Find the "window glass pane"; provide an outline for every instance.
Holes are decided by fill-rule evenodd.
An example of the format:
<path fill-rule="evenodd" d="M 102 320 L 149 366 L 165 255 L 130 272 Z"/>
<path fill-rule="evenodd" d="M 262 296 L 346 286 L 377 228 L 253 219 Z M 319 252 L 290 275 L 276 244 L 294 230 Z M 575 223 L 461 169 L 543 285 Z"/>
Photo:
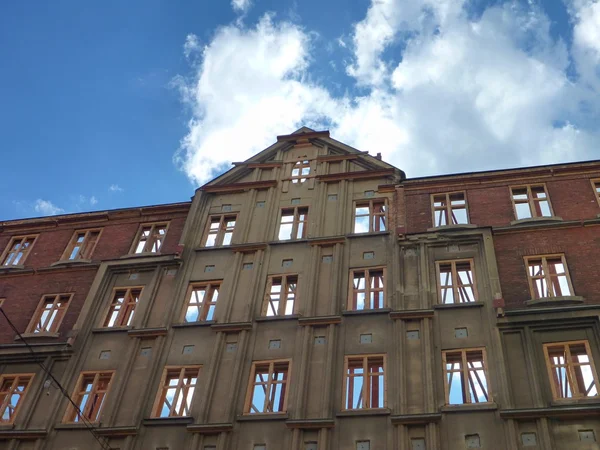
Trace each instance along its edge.
<path fill-rule="evenodd" d="M 354 233 L 365 233 L 369 232 L 369 218 L 370 217 L 366 216 L 361 217 L 357 216 L 358 217 L 355 217 L 354 229 Z"/>
<path fill-rule="evenodd" d="M 529 205 L 528 203 L 519 203 L 515 204 L 517 219 L 521 219 L 530 218 L 532 217 Z"/>

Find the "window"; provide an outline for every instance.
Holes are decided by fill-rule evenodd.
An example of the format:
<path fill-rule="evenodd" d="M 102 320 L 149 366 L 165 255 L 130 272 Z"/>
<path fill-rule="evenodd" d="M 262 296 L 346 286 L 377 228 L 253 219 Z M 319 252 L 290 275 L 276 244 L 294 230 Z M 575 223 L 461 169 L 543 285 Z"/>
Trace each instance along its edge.
<path fill-rule="evenodd" d="M 281 219 L 278 238 L 280 240 L 289 240 L 305 238 L 307 234 L 308 214 L 308 207 L 295 207 L 293 208 L 288 208 L 282 209 Z"/>
<path fill-rule="evenodd" d="M 12 424 L 20 406 L 27 392 L 34 374 L 6 374 L 0 376 L 0 424 Z"/>
<path fill-rule="evenodd" d="M 142 289 L 140 286 L 135 288 L 121 288 L 115 289 L 107 317 L 104 323 L 104 327 L 121 327 L 130 326 L 133 318 L 135 309 L 141 295 Z"/>
<path fill-rule="evenodd" d="M 345 356 L 345 387 L 343 397 L 343 408 L 347 410 L 385 408 L 385 378 L 386 364 L 384 355 L 362 355 L 358 356 Z"/>
<path fill-rule="evenodd" d="M 450 225 L 469 224 L 466 199 L 464 192 L 455 192 L 453 193 L 435 194 L 432 196 L 434 226 L 438 227 Z"/>
<path fill-rule="evenodd" d="M 103 406 L 110 387 L 114 371 L 107 371 L 103 372 L 82 372 L 77 382 L 75 390 L 72 396 L 73 402 L 77 405 L 78 410 L 71 405 L 68 407 L 64 422 L 79 422 L 85 419 L 90 422 L 99 422 Z"/>
<path fill-rule="evenodd" d="M 73 236 L 62 257 L 63 260 L 84 260 L 91 259 L 91 255 L 99 238 L 101 230 L 97 229 L 89 230 L 76 231 Z"/>
<path fill-rule="evenodd" d="M 452 405 L 476 403 L 485 403 L 491 401 L 487 376 L 487 364 L 486 360 L 485 349 L 466 349 L 462 350 L 442 351 L 442 358 L 444 369 L 445 384 L 446 404 Z"/>
<path fill-rule="evenodd" d="M 564 255 L 550 255 L 530 257 L 525 257 L 525 261 L 531 294 L 533 299 L 567 296 L 573 295 L 573 291 L 569 274 Z"/>
<path fill-rule="evenodd" d="M 439 300 L 441 304 L 449 304 L 475 302 L 477 299 L 477 295 L 473 271 L 473 260 L 453 260 L 451 261 L 442 261 L 436 262 L 437 272 L 438 272 Z"/>
<path fill-rule="evenodd" d="M 385 287 L 384 283 L 385 275 L 385 268 L 380 268 L 358 269 L 354 269 L 350 271 L 350 288 L 348 309 L 352 311 L 370 309 L 380 309 L 385 307 Z"/>
<path fill-rule="evenodd" d="M 356 202 L 355 206 L 354 227 L 354 233 L 364 233 L 386 231 L 387 229 L 387 223 L 386 210 L 387 212 L 386 202 L 383 198 L 378 200 L 372 200 Z"/>
<path fill-rule="evenodd" d="M 295 163 L 292 169 L 291 179 L 293 183 L 303 183 L 306 181 L 306 177 L 310 174 L 310 164 L 308 160 L 303 160 Z"/>
<path fill-rule="evenodd" d="M 593 179 L 591 181 L 594 192 L 594 193 L 599 204 L 600 204 L 600 179 Z"/>
<path fill-rule="evenodd" d="M 279 275 L 269 277 L 267 284 L 265 297 L 262 310 L 262 316 L 282 316 L 294 314 L 294 306 L 296 299 L 298 283 L 298 275 Z"/>
<path fill-rule="evenodd" d="M 287 406 L 287 390 L 289 379 L 289 372 L 291 364 L 290 360 L 275 360 L 269 361 L 253 362 L 245 405 L 244 414 L 279 413 L 285 413 Z"/>
<path fill-rule="evenodd" d="M 141 226 L 132 252 L 136 254 L 149 253 L 159 253 L 167 232 L 168 224 L 166 223 L 156 223 L 154 224 L 146 224 Z"/>
<path fill-rule="evenodd" d="M 232 237 L 234 231 L 237 215 L 221 215 L 219 216 L 214 216 L 210 217 L 205 239 L 204 244 L 205 247 L 212 247 L 216 246 L 231 245 Z"/>
<path fill-rule="evenodd" d="M 29 325 L 26 332 L 28 333 L 57 332 L 66 312 L 73 294 L 53 294 L 43 296 Z"/>
<path fill-rule="evenodd" d="M 527 186 L 511 187 L 513 205 L 515 213 L 516 219 L 524 219 L 538 217 L 549 217 L 553 215 L 548 196 L 544 185 L 529 185 Z"/>
<path fill-rule="evenodd" d="M 191 416 L 191 406 L 201 367 L 197 365 L 192 366 L 166 367 L 161 380 L 161 386 L 155 403 L 154 412 L 154 417 L 164 418 L 171 417 L 182 417 Z"/>
<path fill-rule="evenodd" d="M 598 384 L 597 373 L 595 369 L 588 340 L 583 341 L 575 341 L 544 344 L 544 351 L 554 399 L 578 399 L 583 398 L 598 397 Z"/>
<path fill-rule="evenodd" d="M 37 237 L 36 234 L 32 236 L 27 236 L 13 237 L 4 252 L 2 259 L 2 266 L 14 266 L 23 265 Z"/>
<path fill-rule="evenodd" d="M 188 293 L 188 300 L 184 314 L 184 323 L 197 322 L 213 320 L 221 284 L 220 280 L 206 283 L 195 283 L 191 284 Z"/>

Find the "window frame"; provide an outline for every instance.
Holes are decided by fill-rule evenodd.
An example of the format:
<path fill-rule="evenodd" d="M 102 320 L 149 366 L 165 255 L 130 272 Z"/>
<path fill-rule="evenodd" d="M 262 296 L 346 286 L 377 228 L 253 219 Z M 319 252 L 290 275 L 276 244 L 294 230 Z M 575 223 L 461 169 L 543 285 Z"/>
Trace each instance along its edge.
<path fill-rule="evenodd" d="M 600 206 L 600 178 L 591 178 L 590 181 L 593 191 L 595 197 L 597 201 L 599 206 Z"/>
<path fill-rule="evenodd" d="M 191 417 L 192 404 L 198 388 L 199 386 L 200 376 L 203 365 L 166 365 L 163 370 L 159 386 L 152 409 L 151 417 L 158 419 L 166 419 L 176 417 Z M 176 394 L 181 395 L 181 391 L 184 387 L 182 384 L 182 380 L 185 375 L 186 370 L 197 370 L 196 380 L 196 384 L 193 385 L 194 391 L 190 400 L 190 404 L 188 405 L 190 414 L 189 416 L 181 415 L 171 415 L 176 405 L 174 401 L 170 408 L 169 415 L 165 417 L 161 417 L 160 412 L 165 400 L 169 385 L 165 385 L 169 371 L 179 370 L 179 376 L 176 388 Z"/>
<path fill-rule="evenodd" d="M 104 228 L 91 228 L 87 229 L 75 230 L 61 257 L 61 261 L 70 261 L 70 262 L 91 260 L 91 257 L 100 239 L 103 229 Z M 80 233 L 84 233 L 84 239 L 78 252 L 76 258 L 70 259 L 69 257 L 75 248 L 77 243 L 77 238 Z M 97 231 L 98 234 L 90 249 L 88 251 L 89 244 L 88 235 Z M 82 257 L 82 256 L 85 252 L 86 257 Z"/>
<path fill-rule="evenodd" d="M 235 231 L 236 226 L 238 223 L 238 218 L 239 214 L 236 212 L 229 212 L 225 213 L 217 214 L 212 214 L 208 216 L 206 225 L 205 230 L 202 237 L 202 248 L 217 248 L 229 246 L 233 245 L 233 239 Z M 219 218 L 219 228 L 215 240 L 215 244 L 211 246 L 206 245 L 210 232 L 212 222 L 212 218 Z M 231 232 L 231 244 L 223 245 L 224 238 L 227 233 L 227 227 L 223 225 L 227 222 L 226 217 L 235 217 L 235 224 Z"/>
<path fill-rule="evenodd" d="M 281 415 L 287 413 L 288 400 L 290 395 L 291 378 L 292 370 L 292 361 L 291 357 L 286 359 L 280 359 L 266 360 L 252 361 L 252 365 L 250 370 L 247 389 L 244 404 L 243 415 L 247 416 L 264 415 Z M 285 388 L 282 411 L 272 412 L 252 412 L 252 400 L 255 383 L 256 370 L 257 366 L 269 364 L 267 387 L 267 391 L 270 395 L 270 388 L 273 384 L 271 374 L 273 373 L 275 364 L 287 363 L 287 377 L 285 380 Z M 266 394 L 264 404 L 266 406 L 268 398 Z"/>
<path fill-rule="evenodd" d="M 135 315 L 135 310 L 137 310 L 138 306 L 143 294 L 144 286 L 127 286 L 123 287 L 114 287 L 111 291 L 110 302 L 100 326 L 102 328 L 127 328 L 132 326 Z M 116 295 L 116 292 L 124 290 L 126 291 L 125 298 L 128 294 L 130 295 L 132 290 L 136 290 L 138 289 L 140 290 L 138 300 L 135 304 L 132 315 L 131 319 L 132 325 L 117 325 L 109 326 L 106 324 L 109 320 Z M 119 321 L 122 320 L 122 316 L 124 316 L 127 309 L 122 307 L 117 314 L 117 318 L 115 319 L 115 323 L 121 322 Z M 130 304 L 124 302 L 123 301 L 122 306 Z"/>
<path fill-rule="evenodd" d="M 141 223 L 132 242 L 129 253 L 131 255 L 160 255 L 163 248 L 170 225 L 170 221 L 158 221 L 156 222 Z M 154 231 L 157 226 L 165 226 L 165 232 L 159 248 L 157 252 L 147 251 L 147 247 L 150 246 L 151 249 L 154 244 L 155 240 L 150 239 L 154 237 Z M 142 234 L 145 227 L 150 227 L 150 231 L 149 239 L 146 240 L 144 247 L 142 251 L 136 254 L 136 249 L 139 245 Z"/>
<path fill-rule="evenodd" d="M 534 184 L 516 185 L 509 186 L 509 191 L 515 220 L 527 220 L 539 218 L 547 218 L 554 217 L 555 213 L 551 201 L 546 184 L 544 183 L 532 183 Z M 532 189 L 537 187 L 542 187 L 546 196 L 545 199 L 548 203 L 548 207 L 550 211 L 550 215 L 548 216 L 534 214 L 536 211 L 535 205 L 536 201 L 533 196 Z M 522 201 L 518 202 L 520 204 L 528 203 L 528 204 L 531 217 L 525 218 L 519 218 L 517 213 L 517 202 L 515 202 L 513 191 L 515 189 L 527 189 L 527 202 Z"/>
<path fill-rule="evenodd" d="M 438 304 L 443 305 L 458 305 L 470 303 L 474 303 L 479 301 L 479 295 L 477 285 L 475 266 L 474 258 L 462 258 L 460 259 L 435 261 L 436 269 L 436 279 L 438 298 Z M 444 303 L 442 300 L 442 296 L 441 271 L 440 266 L 444 264 L 450 264 L 451 266 L 453 299 L 461 298 L 457 282 L 458 280 L 457 271 L 456 267 L 458 263 L 465 263 L 469 262 L 472 279 L 471 288 L 472 286 L 474 300 L 471 302 L 462 302 Z"/>
<path fill-rule="evenodd" d="M 5 398 L 0 403 L 0 425 L 11 425 L 13 424 L 22 405 L 25 400 L 30 388 L 35 377 L 35 373 L 4 373 L 0 375 L 0 388 L 6 379 L 14 378 L 11 387 L 8 392 L 12 394 L 7 394 Z M 20 397 L 11 417 L 8 421 L 3 421 L 2 418 L 8 406 L 16 388 L 21 378 L 28 378 L 26 387 Z"/>
<path fill-rule="evenodd" d="M 447 226 L 457 226 L 468 225 L 471 223 L 470 218 L 470 214 L 468 204 L 467 195 L 465 189 L 460 191 L 456 191 L 437 193 L 430 194 L 430 202 L 432 214 L 432 222 L 434 228 L 439 228 Z M 444 211 L 447 219 L 453 217 L 453 210 L 450 197 L 457 194 L 462 194 L 465 203 L 464 207 L 467 221 L 466 223 L 446 223 L 446 225 L 438 225 L 436 222 L 436 211 Z M 440 207 L 435 207 L 435 197 L 439 197 L 444 195 L 445 197 L 446 206 Z"/>
<path fill-rule="evenodd" d="M 547 261 L 548 258 L 553 258 L 560 257 L 564 268 L 570 293 L 567 297 L 576 295 L 573 286 L 565 255 L 564 253 L 559 253 L 555 254 L 529 255 L 523 256 L 527 278 L 532 301 L 533 300 L 539 300 L 560 298 L 566 295 L 556 296 L 557 295 L 545 296 L 536 297 L 535 292 L 536 292 L 533 281 L 529 268 L 530 268 L 529 262 L 530 260 L 541 259 L 542 266 L 544 271 L 544 280 L 547 286 L 551 288 L 554 295 L 554 287 L 551 282 L 551 275 L 548 270 Z"/>
<path fill-rule="evenodd" d="M 82 392 L 84 377 L 94 375 L 94 379 L 92 383 L 92 389 L 89 396 L 90 398 L 92 393 L 97 393 L 97 386 L 99 379 L 102 375 L 106 375 L 110 374 L 110 380 L 105 390 L 102 402 L 94 420 L 89 419 L 85 414 L 86 410 L 89 410 L 94 403 L 88 400 L 83 408 L 81 416 L 85 417 L 86 421 L 95 424 L 100 423 L 100 419 L 105 407 L 107 398 L 110 392 L 115 376 L 116 370 L 98 370 L 96 371 L 84 371 L 80 372 L 74 387 L 71 397 L 74 403 L 80 408 L 80 396 Z M 81 423 L 82 419 L 78 421 L 74 420 L 80 415 L 73 405 L 69 402 L 62 421 L 64 423 Z"/>
<path fill-rule="evenodd" d="M 347 304 L 346 306 L 348 311 L 367 311 L 382 310 L 387 308 L 387 295 L 386 291 L 387 283 L 387 266 L 372 266 L 368 267 L 351 268 L 349 272 L 349 284 L 348 289 Z M 382 271 L 383 280 L 383 284 L 381 288 L 383 293 L 383 306 L 380 308 L 370 308 L 356 309 L 354 306 L 354 296 L 355 292 L 354 283 L 354 277 L 355 273 L 362 272 L 365 274 L 365 306 L 370 297 L 371 290 L 369 281 L 371 278 L 371 272 L 378 272 Z"/>
<path fill-rule="evenodd" d="M 387 354 L 383 353 L 378 353 L 376 354 L 369 354 L 347 355 L 344 356 L 344 364 L 343 369 L 344 371 L 342 387 L 342 411 L 352 411 L 379 410 L 387 408 L 387 389 L 388 383 L 387 376 L 388 372 L 387 359 Z M 347 408 L 347 392 L 349 379 L 348 372 L 349 364 L 350 360 L 358 360 L 361 359 L 363 371 L 362 378 L 362 390 L 361 394 L 363 398 L 363 404 L 366 398 L 369 402 L 369 407 L 357 408 Z M 373 408 L 368 394 L 370 384 L 369 381 L 370 373 L 368 370 L 368 366 L 369 358 L 382 358 L 383 362 L 383 406 Z M 366 376 L 368 380 L 364 380 Z"/>
<path fill-rule="evenodd" d="M 474 347 L 472 348 L 463 348 L 443 350 L 442 353 L 443 383 L 444 383 L 445 401 L 444 405 L 452 407 L 462 407 L 465 405 L 484 405 L 493 403 L 493 399 L 487 354 L 486 347 Z M 469 371 L 467 363 L 467 352 L 481 351 L 487 391 L 487 402 L 473 402 L 471 396 L 469 388 Z M 463 397 L 467 397 L 469 401 L 458 404 L 451 404 L 449 396 L 450 394 L 450 387 L 448 382 L 447 361 L 447 355 L 450 353 L 461 353 L 461 370 L 463 378 L 462 383 Z"/>
<path fill-rule="evenodd" d="M 600 386 L 592 352 L 589 344 L 589 340 L 583 340 L 566 341 L 543 343 L 543 349 L 544 357 L 547 369 L 548 379 L 551 389 L 553 401 L 561 402 L 570 402 L 591 399 L 596 399 L 600 398 Z M 557 387 L 554 382 L 554 373 L 548 350 L 549 347 L 562 346 L 565 348 L 565 352 L 569 357 L 566 358 L 567 376 L 570 382 L 573 393 L 578 392 L 580 387 L 577 383 L 572 383 L 576 377 L 573 371 L 573 364 L 570 351 L 570 345 L 583 344 L 590 362 L 590 366 L 598 394 L 595 396 L 584 396 L 576 395 L 568 398 L 557 396 Z"/>
<path fill-rule="evenodd" d="M 220 280 L 216 280 L 193 282 L 190 283 L 186 291 L 185 302 L 181 318 L 181 323 L 202 323 L 209 321 L 214 321 L 218 299 L 221 294 L 221 289 L 223 281 L 222 279 Z M 202 288 L 206 288 L 206 292 L 214 292 L 217 288 L 217 300 L 213 302 L 205 300 L 197 306 L 199 310 L 198 320 L 192 322 L 188 322 L 186 319 L 187 311 L 190 305 L 191 298 L 193 291 L 199 288 Z M 211 305 L 214 305 L 213 319 L 208 320 L 206 319 Z M 208 298 L 206 293 L 204 299 Z"/>
<path fill-rule="evenodd" d="M 290 174 L 290 180 L 292 184 L 302 184 L 306 182 L 311 177 L 311 173 L 312 169 L 311 165 L 312 159 L 299 158 L 297 161 L 293 162 Z M 302 168 L 308 168 L 309 170 L 307 175 L 302 174 Z M 298 175 L 293 174 L 295 169 L 299 169 Z"/>
<path fill-rule="evenodd" d="M 261 309 L 261 317 L 287 317 L 294 316 L 297 310 L 297 304 L 299 297 L 299 277 L 298 273 L 285 273 L 283 274 L 275 274 L 267 276 L 267 281 Z M 271 298 L 271 286 L 272 288 L 274 278 L 281 278 L 281 288 L 278 310 L 277 314 L 270 316 L 267 315 Z M 296 288 L 293 301 L 292 313 L 286 315 L 285 312 L 288 300 L 288 278 L 295 278 Z M 283 310 L 283 314 L 279 313 Z"/>
<path fill-rule="evenodd" d="M 12 236 L 6 246 L 0 258 L 0 268 L 22 267 L 26 261 L 40 234 L 28 234 L 22 235 Z M 16 241 L 19 239 L 22 246 L 23 241 L 29 239 L 34 239 L 31 243 L 27 248 L 19 262 L 19 264 L 5 264 L 7 261 L 10 254 L 12 254 L 11 250 Z"/>
<path fill-rule="evenodd" d="M 295 241 L 307 238 L 308 234 L 308 228 L 309 222 L 308 218 L 309 212 L 309 206 L 305 205 L 291 205 L 289 206 L 281 207 L 280 209 L 279 224 L 277 230 L 277 240 L 283 242 L 291 241 Z M 285 224 L 282 222 L 284 215 L 284 210 L 293 210 L 293 216 L 291 236 L 289 239 L 280 239 L 279 235 L 281 231 L 281 226 Z M 305 221 L 299 221 L 300 213 L 300 209 L 305 210 Z M 302 235 L 298 237 L 294 237 L 298 235 L 298 228 L 301 223 L 305 224 L 302 229 Z"/>
<path fill-rule="evenodd" d="M 73 298 L 74 293 L 60 293 L 56 294 L 43 294 L 25 332 L 28 333 L 42 335 L 46 333 L 57 333 L 60 327 Z M 36 331 L 38 322 L 40 321 L 43 314 L 46 310 L 44 307 L 46 300 L 52 298 L 53 298 L 53 308 L 49 311 L 58 311 L 52 324 L 52 329 L 48 330 Z M 57 309 L 54 309 L 54 305 L 61 299 L 59 298 L 68 296 L 68 300 L 66 300 L 66 305 Z"/>
<path fill-rule="evenodd" d="M 388 197 L 378 197 L 376 198 L 369 198 L 354 200 L 353 203 L 352 228 L 352 234 L 364 235 L 368 234 L 390 232 L 389 221 L 389 216 Z M 365 207 L 364 204 L 368 204 L 369 212 L 368 216 L 369 218 L 369 230 L 365 232 L 359 232 L 355 231 L 357 214 L 356 213 L 357 207 Z M 385 230 L 374 230 L 375 218 L 383 216 L 384 218 Z M 384 214 L 376 213 L 374 211 L 374 203 L 380 203 L 382 202 L 385 209 Z M 366 217 L 364 214 L 358 217 Z"/>

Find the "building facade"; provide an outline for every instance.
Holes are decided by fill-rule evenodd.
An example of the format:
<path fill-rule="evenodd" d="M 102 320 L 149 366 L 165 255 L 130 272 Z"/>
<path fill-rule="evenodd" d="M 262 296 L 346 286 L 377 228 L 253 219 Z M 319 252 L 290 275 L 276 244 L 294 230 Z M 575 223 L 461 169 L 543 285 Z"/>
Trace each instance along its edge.
<path fill-rule="evenodd" d="M 4 251 L 0 273 L 1 307 L 16 330 L 0 315 L 0 449 L 227 450 L 314 450 L 597 449 L 600 430 L 598 384 L 600 293 L 594 255 L 600 243 L 600 161 L 411 179 L 397 168 L 331 138 L 328 133 L 303 128 L 292 134 L 278 137 L 275 144 L 198 189 L 190 203 L 2 223 L 0 246 Z"/>

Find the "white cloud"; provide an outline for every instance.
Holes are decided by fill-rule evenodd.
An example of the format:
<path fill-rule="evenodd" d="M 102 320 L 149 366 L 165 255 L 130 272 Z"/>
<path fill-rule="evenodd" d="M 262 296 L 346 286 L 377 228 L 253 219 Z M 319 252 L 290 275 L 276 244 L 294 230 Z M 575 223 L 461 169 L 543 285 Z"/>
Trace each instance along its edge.
<path fill-rule="evenodd" d="M 44 215 L 55 215 L 59 214 L 64 213 L 64 209 L 60 208 L 55 205 L 50 201 L 45 200 L 41 199 L 37 199 L 34 204 L 34 210 L 38 213 Z"/>
<path fill-rule="evenodd" d="M 89 200 L 90 204 L 91 206 L 92 204 L 92 206 L 97 204 L 98 202 L 97 198 L 95 196 L 91 196 Z"/>
<path fill-rule="evenodd" d="M 573 37 L 573 55 L 577 64 L 577 68 L 584 81 L 588 83 L 598 92 L 600 91 L 600 1 L 596 0 L 574 0 L 569 2 L 570 12 L 574 22 Z"/>
<path fill-rule="evenodd" d="M 194 113 L 176 159 L 194 182 L 205 183 L 232 161 L 243 160 L 273 143 L 276 135 L 288 133 L 302 125 L 330 129 L 333 137 L 363 150 L 383 154 L 384 159 L 405 170 L 409 176 L 541 164 L 594 157 L 595 145 L 599 137 L 600 99 L 591 96 L 585 86 L 567 78 L 570 53 L 564 42 L 551 38 L 549 18 L 532 2 L 527 5 L 510 1 L 487 9 L 474 19 L 462 10 L 463 0 L 373 0 L 364 19 L 355 25 L 352 37 L 353 60 L 345 68 L 355 83 L 344 97 L 336 97 L 310 77 L 311 33 L 293 24 L 265 15 L 253 29 L 238 23 L 219 28 L 211 42 L 203 49 L 194 80 L 180 84 L 183 92 Z M 576 15 L 574 51 L 596 51 L 595 28 Z M 581 0 L 580 11 L 596 12 L 597 2 Z M 598 82 L 598 74 L 589 69 L 586 83 Z M 586 110 L 579 109 L 582 101 L 597 105 Z M 361 95 L 352 94 L 359 85 Z"/>
<path fill-rule="evenodd" d="M 198 39 L 196 35 L 192 34 L 188 34 L 186 38 L 186 40 L 184 44 L 184 55 L 188 58 L 189 58 L 191 54 L 198 51 L 200 47 L 200 44 Z"/>
<path fill-rule="evenodd" d="M 234 10 L 234 11 L 243 13 L 247 12 L 251 5 L 251 0 L 231 0 L 231 5 Z"/>
<path fill-rule="evenodd" d="M 111 192 L 122 192 L 125 190 L 122 188 L 117 184 L 113 184 L 109 186 L 108 190 Z"/>

